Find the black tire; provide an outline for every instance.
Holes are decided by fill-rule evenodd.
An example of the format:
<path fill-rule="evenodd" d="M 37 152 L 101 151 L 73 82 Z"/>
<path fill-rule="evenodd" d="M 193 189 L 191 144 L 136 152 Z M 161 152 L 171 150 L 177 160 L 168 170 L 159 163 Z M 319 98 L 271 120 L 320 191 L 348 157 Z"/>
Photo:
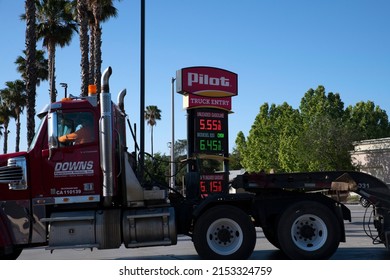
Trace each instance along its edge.
<path fill-rule="evenodd" d="M 199 217 L 195 224 L 193 236 L 193 240 L 195 248 L 199 256 L 203 259 L 245 259 L 249 258 L 253 251 L 256 243 L 256 230 L 248 214 L 236 207 L 227 205 L 221 205 L 209 209 Z"/>
<path fill-rule="evenodd" d="M 341 233 L 340 224 L 337 218 L 333 212 L 325 206 L 318 202 L 308 201 L 302 201 L 294 204 L 286 209 L 279 220 L 278 227 L 278 240 L 280 245 L 280 249 L 291 259 L 328 259 L 333 255 L 339 246 Z"/>
<path fill-rule="evenodd" d="M 8 254 L 3 253 L 0 249 L 0 260 L 16 260 L 20 255 L 22 253 L 23 249 L 18 248 L 14 248 L 12 253 L 6 253 Z"/>

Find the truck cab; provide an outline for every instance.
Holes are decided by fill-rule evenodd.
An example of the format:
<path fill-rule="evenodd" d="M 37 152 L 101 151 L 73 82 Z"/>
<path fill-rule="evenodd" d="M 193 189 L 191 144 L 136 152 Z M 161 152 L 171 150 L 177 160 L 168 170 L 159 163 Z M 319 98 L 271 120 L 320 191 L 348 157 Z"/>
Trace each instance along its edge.
<path fill-rule="evenodd" d="M 110 92 L 103 92 L 99 96 L 93 93 L 87 97 L 65 98 L 48 106 L 39 114 L 41 122 L 28 152 L 12 153 L 0 156 L 0 256 L 14 258 L 21 252 L 22 248 L 40 245 L 45 245 L 50 250 L 64 248 L 117 248 L 124 242 L 129 247 L 152 244 L 176 244 L 175 215 L 167 200 L 167 191 L 158 189 L 143 189 L 135 174 L 134 158 L 127 150 L 126 142 L 125 113 L 117 104 L 112 103 Z M 167 225 L 164 230 L 157 229 L 146 237 L 137 231 L 142 231 L 145 226 L 161 228 L 163 223 Z M 122 234 L 121 227 L 132 227 L 133 231 Z M 80 130 L 84 130 L 83 139 L 74 135 Z M 122 103 L 125 93 L 121 92 L 118 98 Z"/>

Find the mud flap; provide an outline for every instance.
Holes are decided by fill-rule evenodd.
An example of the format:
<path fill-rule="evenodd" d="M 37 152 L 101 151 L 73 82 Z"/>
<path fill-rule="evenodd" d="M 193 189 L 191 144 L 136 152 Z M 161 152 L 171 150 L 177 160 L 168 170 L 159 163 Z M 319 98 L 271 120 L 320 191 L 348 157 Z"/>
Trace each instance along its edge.
<path fill-rule="evenodd" d="M 386 244 L 385 245 L 388 251 L 390 251 L 390 231 L 386 231 L 388 232 L 385 232 L 385 240 Z"/>

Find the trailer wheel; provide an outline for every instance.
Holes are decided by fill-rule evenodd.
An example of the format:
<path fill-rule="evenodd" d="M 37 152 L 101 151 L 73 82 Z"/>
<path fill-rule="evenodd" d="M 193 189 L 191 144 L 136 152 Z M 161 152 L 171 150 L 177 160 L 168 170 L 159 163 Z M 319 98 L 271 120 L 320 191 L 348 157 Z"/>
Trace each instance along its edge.
<path fill-rule="evenodd" d="M 254 249 L 256 241 L 256 233 L 255 228 L 248 214 L 236 207 L 225 205 L 221 206 L 217 206 L 210 209 L 200 216 L 196 222 L 193 235 L 193 240 L 195 248 L 199 256 L 204 259 L 247 259 L 252 253 Z"/>
<path fill-rule="evenodd" d="M 334 213 L 329 209 L 323 205 L 317 202 L 309 202 L 305 201 L 296 203 L 286 209 L 282 215 L 278 225 L 278 238 L 281 250 L 291 259 L 327 259 L 332 256 L 339 246 L 341 232 L 338 220 Z"/>

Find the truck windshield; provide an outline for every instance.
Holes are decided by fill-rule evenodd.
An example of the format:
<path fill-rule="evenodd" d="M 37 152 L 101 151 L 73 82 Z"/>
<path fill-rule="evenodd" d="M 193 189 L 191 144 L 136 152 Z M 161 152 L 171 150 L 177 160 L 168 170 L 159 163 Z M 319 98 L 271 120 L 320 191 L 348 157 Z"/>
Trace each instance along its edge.
<path fill-rule="evenodd" d="M 90 112 L 79 112 L 75 113 L 57 113 L 57 127 L 58 139 L 60 143 L 60 146 L 75 145 L 80 144 L 89 143 L 94 141 L 94 129 L 93 114 Z"/>

